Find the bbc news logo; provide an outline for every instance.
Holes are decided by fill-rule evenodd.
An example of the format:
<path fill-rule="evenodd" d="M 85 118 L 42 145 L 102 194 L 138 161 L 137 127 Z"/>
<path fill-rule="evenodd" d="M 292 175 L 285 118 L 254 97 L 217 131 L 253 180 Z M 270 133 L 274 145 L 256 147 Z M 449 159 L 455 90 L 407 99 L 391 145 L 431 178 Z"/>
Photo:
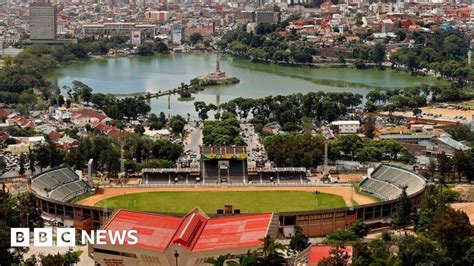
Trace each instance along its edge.
<path fill-rule="evenodd" d="M 97 230 L 89 232 L 82 230 L 80 234 L 80 244 L 85 245 L 86 243 L 100 245 L 110 244 L 114 245 L 115 244 L 124 245 L 122 244 L 134 245 L 138 243 L 137 230 Z M 53 232 L 52 228 L 34 228 L 33 235 L 33 246 L 42 247 L 53 247 Z M 63 247 L 71 247 L 76 245 L 76 230 L 73 228 L 56 228 L 56 246 Z M 29 228 L 11 228 L 11 247 L 26 247 L 30 246 L 30 232 Z"/>

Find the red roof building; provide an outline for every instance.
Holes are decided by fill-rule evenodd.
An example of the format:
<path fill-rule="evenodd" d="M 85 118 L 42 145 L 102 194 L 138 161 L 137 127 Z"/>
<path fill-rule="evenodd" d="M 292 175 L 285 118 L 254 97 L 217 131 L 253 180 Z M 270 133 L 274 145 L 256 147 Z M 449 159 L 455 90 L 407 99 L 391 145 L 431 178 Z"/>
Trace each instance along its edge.
<path fill-rule="evenodd" d="M 328 257 L 332 256 L 331 250 L 337 247 L 330 245 L 312 245 L 297 255 L 294 265 L 317 266 L 320 261 Z M 348 257 L 348 263 L 350 266 L 353 253 L 353 249 L 352 246 L 341 247 L 343 251 Z"/>
<path fill-rule="evenodd" d="M 32 121 L 20 115 L 10 115 L 7 120 L 7 124 L 20 126 L 21 128 L 25 128 L 30 127 L 28 128 L 33 128 L 35 127 L 35 123 Z"/>
<path fill-rule="evenodd" d="M 100 131 L 102 133 L 109 136 L 109 137 L 122 138 L 125 134 L 126 133 L 113 126 L 106 125 L 102 123 L 96 121 L 91 123 L 90 122 L 90 126 L 95 129 Z"/>
<path fill-rule="evenodd" d="M 126 244 L 122 245 L 114 244 L 108 240 L 106 245 L 93 245 L 89 254 L 98 264 L 105 265 L 112 260 L 117 265 L 140 265 L 150 263 L 165 265 L 175 265 L 177 259 L 180 265 L 195 265 L 202 264 L 208 258 L 226 254 L 239 255 L 245 254 L 250 250 L 257 250 L 262 244 L 260 240 L 268 235 L 275 236 L 277 228 L 272 226 L 274 217 L 272 213 L 248 215 L 227 216 L 211 218 L 198 208 L 182 218 L 168 215 L 138 212 L 125 210 L 120 210 L 113 215 L 103 229 L 112 231 L 137 230 L 138 243 L 134 245 Z"/>

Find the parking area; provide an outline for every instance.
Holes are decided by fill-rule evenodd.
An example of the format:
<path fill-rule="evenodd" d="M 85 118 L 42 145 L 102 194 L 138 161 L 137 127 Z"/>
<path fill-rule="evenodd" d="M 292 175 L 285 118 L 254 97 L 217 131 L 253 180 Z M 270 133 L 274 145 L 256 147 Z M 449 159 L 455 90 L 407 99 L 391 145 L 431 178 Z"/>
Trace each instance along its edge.
<path fill-rule="evenodd" d="M 260 141 L 260 139 L 255 131 L 254 126 L 251 124 L 246 123 L 240 125 L 240 134 L 242 138 L 243 138 L 247 145 L 248 159 L 249 162 L 256 162 L 259 164 L 264 164 L 268 159 L 263 145 Z"/>
<path fill-rule="evenodd" d="M 203 133 L 202 125 L 197 125 L 194 123 L 189 123 L 185 125 L 184 132 L 183 142 L 184 148 L 183 155 L 179 158 L 178 162 L 180 163 L 182 167 L 191 167 L 195 166 L 199 164 L 199 147 L 202 143 Z"/>

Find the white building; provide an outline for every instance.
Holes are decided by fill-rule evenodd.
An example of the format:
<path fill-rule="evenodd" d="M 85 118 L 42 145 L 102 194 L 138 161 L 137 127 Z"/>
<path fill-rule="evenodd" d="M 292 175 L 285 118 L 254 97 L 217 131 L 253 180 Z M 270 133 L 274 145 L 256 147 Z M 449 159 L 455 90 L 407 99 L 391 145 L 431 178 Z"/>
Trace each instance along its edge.
<path fill-rule="evenodd" d="M 355 133 L 359 132 L 360 128 L 360 122 L 358 121 L 346 120 L 343 120 L 339 121 L 335 121 L 330 124 L 337 127 L 337 131 L 341 134 L 350 133 Z"/>
<path fill-rule="evenodd" d="M 166 129 L 156 130 L 147 130 L 149 129 L 145 130 L 144 135 L 149 137 L 150 138 L 154 140 L 157 140 L 162 138 L 169 139 L 169 138 L 171 135 L 170 131 Z"/>

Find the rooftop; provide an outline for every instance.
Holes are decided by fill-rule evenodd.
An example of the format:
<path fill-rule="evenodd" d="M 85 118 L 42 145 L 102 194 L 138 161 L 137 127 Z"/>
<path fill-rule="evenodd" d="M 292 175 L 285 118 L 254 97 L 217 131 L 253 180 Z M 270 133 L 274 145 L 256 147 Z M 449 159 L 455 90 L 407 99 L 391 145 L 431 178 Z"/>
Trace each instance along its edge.
<path fill-rule="evenodd" d="M 217 250 L 258 246 L 261 244 L 260 239 L 264 238 L 268 233 L 273 216 L 272 213 L 249 215 L 243 215 L 212 218 L 207 217 L 201 210 L 195 209 L 194 211 L 182 218 L 167 215 L 124 210 L 120 210 L 111 218 L 109 223 L 103 228 L 106 230 L 138 230 L 138 243 L 136 247 L 152 250 L 164 251 L 170 246 L 174 244 L 182 245 L 191 250 L 198 251 Z"/>
<path fill-rule="evenodd" d="M 337 125 L 360 125 L 360 122 L 356 120 L 338 120 L 340 121 L 335 121 L 330 124 Z"/>
<path fill-rule="evenodd" d="M 110 221 L 105 227 L 104 230 L 137 230 L 139 241 L 136 247 L 153 250 L 165 250 L 175 234 L 181 223 L 182 219 L 178 217 L 157 214 L 145 213 L 124 210 L 120 210 Z"/>
<path fill-rule="evenodd" d="M 468 146 L 462 143 L 457 141 L 450 137 L 442 137 L 438 138 L 439 141 L 453 148 L 454 149 L 465 151 L 469 151 L 471 148 Z"/>
<path fill-rule="evenodd" d="M 309 259 L 308 261 L 309 265 L 318 265 L 321 260 L 327 257 L 331 256 L 330 252 L 334 247 L 335 246 L 327 245 L 314 245 L 310 247 L 309 254 Z M 348 246 L 344 247 L 346 254 L 350 257 L 352 257 L 352 250 L 353 252 L 352 246 Z"/>

